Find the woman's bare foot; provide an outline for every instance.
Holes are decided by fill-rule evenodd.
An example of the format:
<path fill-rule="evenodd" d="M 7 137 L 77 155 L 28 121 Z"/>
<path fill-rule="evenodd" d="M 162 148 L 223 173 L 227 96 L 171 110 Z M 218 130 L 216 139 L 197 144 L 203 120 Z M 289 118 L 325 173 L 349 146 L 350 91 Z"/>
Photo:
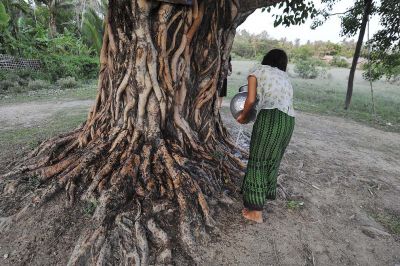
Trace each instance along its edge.
<path fill-rule="evenodd" d="M 252 211 L 245 208 L 242 211 L 242 213 L 243 217 L 249 220 L 259 223 L 263 223 L 262 211 Z"/>

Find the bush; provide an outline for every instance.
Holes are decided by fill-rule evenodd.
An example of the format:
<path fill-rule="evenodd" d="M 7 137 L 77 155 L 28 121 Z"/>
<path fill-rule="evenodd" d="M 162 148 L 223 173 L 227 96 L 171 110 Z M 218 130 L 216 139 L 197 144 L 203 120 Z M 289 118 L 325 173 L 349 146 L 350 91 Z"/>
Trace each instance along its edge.
<path fill-rule="evenodd" d="M 395 85 L 399 85 L 400 87 L 400 75 L 398 76 L 394 76 L 389 79 L 388 80 L 389 83 Z"/>
<path fill-rule="evenodd" d="M 33 80 L 29 81 L 27 88 L 31 91 L 31 90 L 35 91 L 38 90 L 47 89 L 51 88 L 51 86 L 49 82 L 45 80 L 41 80 L 40 79 L 36 80 Z"/>
<path fill-rule="evenodd" d="M 301 46 L 292 50 L 291 55 L 290 57 L 295 61 L 310 60 L 314 54 L 314 49 L 309 45 L 305 45 Z"/>
<path fill-rule="evenodd" d="M 79 84 L 78 83 L 74 77 L 68 77 L 64 78 L 61 78 L 56 81 L 57 85 L 62 89 L 68 89 L 77 88 Z"/>
<path fill-rule="evenodd" d="M 341 68 L 349 68 L 350 66 L 348 62 L 343 58 L 336 56 L 335 56 L 330 63 L 331 66 L 333 66 Z"/>
<path fill-rule="evenodd" d="M 318 69 L 318 76 L 319 76 L 324 79 L 331 79 L 332 77 L 332 76 L 329 72 L 328 74 L 328 72 L 326 68 L 322 68 Z M 329 74 L 330 74 L 330 78 L 329 75 Z"/>
<path fill-rule="evenodd" d="M 18 69 L 14 70 L 0 70 L 0 80 L 8 80 L 15 81 L 23 83 L 24 86 L 28 86 L 27 85 L 30 80 L 34 80 L 39 79 L 45 80 L 48 75 L 47 75 L 41 71 L 39 71 L 28 69 Z"/>
<path fill-rule="evenodd" d="M 18 84 L 9 80 L 1 80 L 0 83 L 0 93 L 4 94 L 13 90 L 15 86 L 18 86 Z"/>
<path fill-rule="evenodd" d="M 43 71 L 48 74 L 48 79 L 54 81 L 60 78 L 73 77 L 78 80 L 83 79 L 91 79 L 96 78 L 98 74 L 99 64 L 97 57 L 92 57 L 85 55 L 49 55 L 42 58 L 43 66 Z"/>
<path fill-rule="evenodd" d="M 308 79 L 313 79 L 317 78 L 319 74 L 319 70 L 317 68 L 316 63 L 311 59 L 307 59 L 309 60 L 297 60 L 295 64 L 294 72 L 298 74 L 301 78 Z"/>
<path fill-rule="evenodd" d="M 6 71 L 2 70 L 0 73 L 1 80 L 0 83 L 0 89 L 1 93 L 4 93 L 19 92 L 23 91 L 23 88 L 27 86 L 29 82 L 29 78 L 24 78 L 19 76 L 19 71 Z"/>
<path fill-rule="evenodd" d="M 51 87 L 50 83 L 45 80 L 46 75 L 39 71 L 35 71 L 28 69 L 22 69 L 18 70 L 0 70 L 0 93 L 18 93 L 29 90 L 34 90 L 47 89 Z"/>

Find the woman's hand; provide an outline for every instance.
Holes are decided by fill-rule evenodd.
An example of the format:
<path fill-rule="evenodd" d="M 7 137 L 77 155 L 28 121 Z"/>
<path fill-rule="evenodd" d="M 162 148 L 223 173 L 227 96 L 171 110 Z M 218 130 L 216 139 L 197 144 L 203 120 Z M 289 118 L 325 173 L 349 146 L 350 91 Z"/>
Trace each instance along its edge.
<path fill-rule="evenodd" d="M 237 122 L 241 124 L 245 124 L 246 120 L 245 116 L 241 113 L 236 120 L 237 120 Z"/>
<path fill-rule="evenodd" d="M 247 117 L 253 106 L 256 101 L 257 93 L 257 81 L 256 77 L 252 75 L 248 77 L 248 92 L 247 97 L 245 101 L 243 110 L 242 111 L 236 120 L 237 120 L 238 123 L 242 124 L 246 124 Z"/>

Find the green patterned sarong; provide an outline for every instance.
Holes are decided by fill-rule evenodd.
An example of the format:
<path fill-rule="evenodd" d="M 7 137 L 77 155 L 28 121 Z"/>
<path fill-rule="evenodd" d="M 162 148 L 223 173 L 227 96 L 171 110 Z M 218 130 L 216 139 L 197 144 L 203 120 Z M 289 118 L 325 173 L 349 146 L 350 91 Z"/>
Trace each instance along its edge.
<path fill-rule="evenodd" d="M 295 118 L 290 116 L 283 112 L 277 109 L 264 109 L 259 112 L 253 128 L 250 146 L 250 154 L 246 174 L 244 178 L 242 187 L 244 206 L 251 210 L 262 210 L 266 199 L 276 199 L 276 191 L 278 170 L 280 163 L 286 148 L 290 141 L 294 128 L 295 122 Z"/>

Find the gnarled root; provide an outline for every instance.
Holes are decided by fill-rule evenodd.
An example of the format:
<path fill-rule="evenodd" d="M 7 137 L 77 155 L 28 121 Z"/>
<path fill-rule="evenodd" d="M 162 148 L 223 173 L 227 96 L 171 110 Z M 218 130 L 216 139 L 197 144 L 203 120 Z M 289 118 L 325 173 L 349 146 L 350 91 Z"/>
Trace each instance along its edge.
<path fill-rule="evenodd" d="M 77 241 L 67 265 L 104 264 L 144 265 L 174 263 L 173 256 L 176 249 L 196 261 L 199 253 L 199 243 L 209 239 L 209 234 L 217 225 L 212 216 L 213 211 L 208 201 L 218 202 L 214 197 L 223 194 L 222 191 L 235 184 L 226 184 L 223 178 L 214 169 L 221 166 L 225 176 L 229 175 L 236 160 L 230 158 L 222 162 L 210 156 L 200 164 L 194 163 L 192 158 L 184 156 L 178 145 L 162 140 L 140 143 L 134 147 L 125 142 L 121 142 L 114 149 L 110 149 L 111 143 L 105 145 L 100 139 L 91 141 L 86 147 L 72 149 L 69 153 L 63 153 L 64 158 L 60 158 L 61 152 L 48 150 L 49 154 L 43 153 L 38 158 L 51 158 L 42 166 L 25 172 L 25 175 L 34 175 L 41 183 L 33 199 L 34 204 L 29 204 L 24 210 L 13 216 L 0 219 L 0 230 L 6 230 L 32 206 L 46 208 L 46 203 L 61 192 L 65 191 L 66 207 L 73 207 L 76 201 L 93 202 L 95 206 L 91 221 Z M 16 184 L 21 183 L 16 180 L 7 190 L 13 191 Z M 72 143 L 65 142 L 66 148 Z M 33 157 L 30 162 L 34 162 Z M 225 200 L 224 204 L 230 200 Z"/>
<path fill-rule="evenodd" d="M 11 179 L 22 173 L 26 176 L 35 176 L 40 186 L 35 192 L 33 203 L 38 208 L 45 208 L 48 202 L 59 195 L 64 195 L 67 207 L 74 207 L 80 202 L 90 202 L 95 210 L 69 258 L 68 265 L 103 265 L 107 264 L 144 265 L 162 263 L 173 263 L 174 252 L 178 251 L 195 260 L 199 251 L 199 242 L 207 239 L 217 225 L 213 218 L 213 208 L 220 202 L 227 206 L 233 200 L 223 193 L 228 190 L 234 198 L 244 166 L 233 154 L 238 150 L 224 129 L 215 103 L 222 66 L 233 40 L 235 22 L 238 18 L 237 9 L 226 1 L 194 1 L 192 6 L 179 6 L 149 1 L 113 1 L 109 8 L 100 59 L 99 89 L 95 104 L 83 126 L 71 132 L 44 142 L 6 177 Z M 22 182 L 17 181 L 7 187 L 7 192 L 13 193 Z M 8 227 L 14 218 L 0 220 L 4 228 Z M 228 41 L 224 35 L 222 28 L 232 32 Z"/>

